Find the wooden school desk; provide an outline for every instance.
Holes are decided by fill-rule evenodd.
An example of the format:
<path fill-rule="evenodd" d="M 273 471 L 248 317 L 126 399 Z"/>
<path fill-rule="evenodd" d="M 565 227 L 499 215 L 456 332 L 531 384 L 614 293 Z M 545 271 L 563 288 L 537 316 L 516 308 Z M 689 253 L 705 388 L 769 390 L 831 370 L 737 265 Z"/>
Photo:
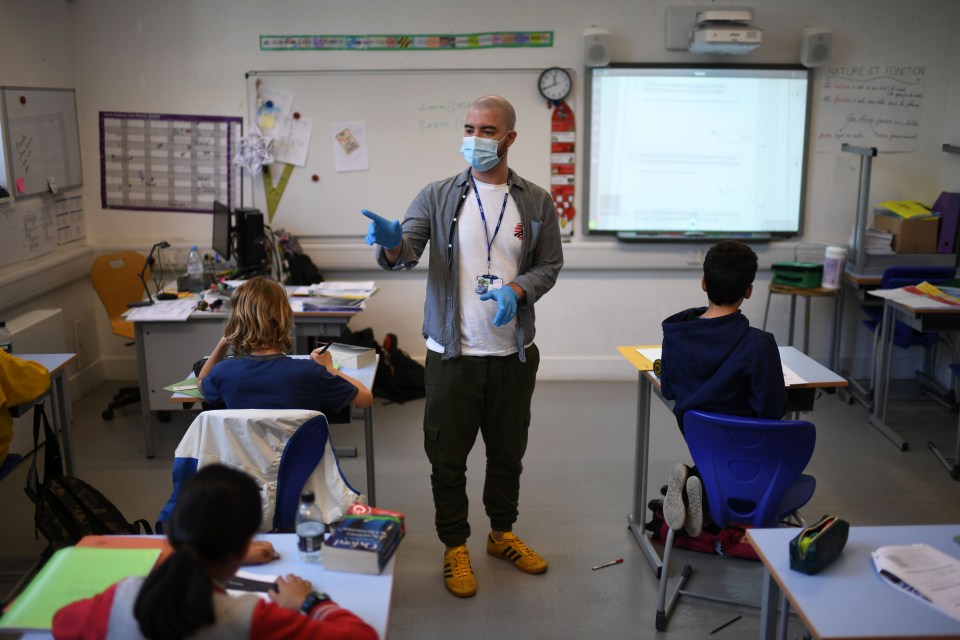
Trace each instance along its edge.
<path fill-rule="evenodd" d="M 27 354 L 13 353 L 17 358 L 37 362 L 49 370 L 51 382 L 50 391 L 27 403 L 9 408 L 10 414 L 14 417 L 25 415 L 37 404 L 41 403 L 49 394 L 52 398 L 52 425 L 55 431 L 60 434 L 61 446 L 67 475 L 75 475 L 75 461 L 71 426 L 70 421 L 70 405 L 66 386 L 64 382 L 64 371 L 66 366 L 77 359 L 77 354 L 73 353 L 53 354 Z"/>
<path fill-rule="evenodd" d="M 297 547 L 297 536 L 293 534 L 260 534 L 255 539 L 270 541 L 281 556 L 280 560 L 262 565 L 254 565 L 241 567 L 246 572 L 269 576 L 280 576 L 292 573 L 310 581 L 315 589 L 326 593 L 340 606 L 351 611 L 374 628 L 380 638 L 387 638 L 389 616 L 395 572 L 396 555 L 402 551 L 403 543 L 379 575 L 326 571 L 321 564 L 304 563 L 299 558 Z M 53 638 L 49 632 L 30 632 L 21 637 L 40 640 Z"/>
<path fill-rule="evenodd" d="M 153 428 L 154 413 L 173 409 L 164 386 L 182 378 L 199 358 L 210 353 L 223 335 L 223 326 L 227 316 L 226 312 L 195 311 L 184 321 L 156 320 L 134 320 L 142 414 L 145 442 L 145 454 L 149 459 L 155 455 Z M 294 310 L 295 353 L 308 352 L 310 337 L 338 337 L 355 313 L 307 312 Z"/>
<path fill-rule="evenodd" d="M 373 424 L 373 406 L 362 409 L 364 423 L 365 459 L 368 503 L 372 506 L 376 506 Z M 341 371 L 365 385 L 372 392 L 377 369 L 380 358 L 378 354 L 374 363 L 359 369 L 341 367 Z M 171 402 L 184 406 L 189 406 L 201 401 L 194 397 L 180 393 L 174 393 L 170 398 Z M 335 448 L 337 455 L 341 457 L 357 457 L 355 448 L 349 453 L 340 448 Z M 306 355 L 299 355 L 293 357 L 303 358 L 310 357 Z M 356 409 L 351 407 L 351 417 Z"/>
<path fill-rule="evenodd" d="M 874 297 L 883 298 L 884 309 L 877 366 L 878 374 L 874 392 L 874 401 L 869 422 L 896 446 L 903 451 L 908 450 L 909 443 L 887 424 L 886 416 L 893 348 L 894 321 L 900 321 L 918 331 L 956 332 L 960 330 L 960 306 L 951 306 L 922 295 L 909 293 L 901 289 L 893 290 L 875 290 L 870 292 Z"/>
<path fill-rule="evenodd" d="M 661 560 L 644 528 L 647 507 L 646 503 L 649 447 L 651 390 L 670 408 L 673 404 L 661 396 L 659 379 L 652 373 L 652 363 L 636 352 L 637 346 L 622 346 L 617 349 L 639 372 L 637 411 L 636 441 L 633 508 L 628 515 L 628 525 L 655 574 L 660 577 Z M 781 361 L 806 381 L 804 384 L 787 386 L 787 412 L 810 411 L 817 389 L 833 389 L 846 386 L 847 381 L 793 347 L 779 347 Z"/>
<path fill-rule="evenodd" d="M 790 570 L 788 544 L 800 530 L 795 528 L 747 529 L 747 537 L 756 549 L 765 567 L 760 628 L 760 639 L 773 638 L 778 624 L 777 606 L 781 590 L 814 637 L 823 640 L 875 638 L 895 639 L 914 638 L 960 638 L 960 622 L 916 598 L 889 585 L 877 575 L 870 553 L 881 546 L 925 543 L 953 557 L 960 557 L 960 546 L 953 538 L 960 533 L 960 524 L 948 525 L 926 525 L 851 527 L 847 543 L 840 557 L 819 574 L 811 576 Z"/>

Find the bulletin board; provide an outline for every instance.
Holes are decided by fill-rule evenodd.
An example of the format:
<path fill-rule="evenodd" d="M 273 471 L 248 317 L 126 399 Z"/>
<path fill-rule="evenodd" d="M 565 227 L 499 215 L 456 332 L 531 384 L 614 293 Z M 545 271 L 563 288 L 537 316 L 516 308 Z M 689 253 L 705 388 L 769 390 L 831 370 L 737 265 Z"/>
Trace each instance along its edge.
<path fill-rule="evenodd" d="M 2 87 L 0 91 L 4 112 L 4 142 L 13 182 L 10 191 L 17 198 L 50 192 L 51 179 L 58 190 L 82 185 L 81 161 L 75 90 L 69 89 Z"/>
<path fill-rule="evenodd" d="M 292 95 L 291 112 L 313 122 L 304 167 L 294 166 L 271 225 L 305 237 L 358 238 L 364 235 L 368 221 L 359 214 L 361 209 L 369 209 L 389 218 L 400 218 L 420 190 L 430 182 L 453 176 L 468 167 L 459 153 L 467 109 L 475 98 L 491 93 L 503 96 L 515 106 L 518 136 L 509 153 L 509 166 L 522 176 L 549 191 L 551 172 L 551 109 L 539 93 L 536 84 L 542 69 L 397 69 L 356 71 L 253 71 L 246 74 L 250 122 L 257 122 L 258 95 Z M 360 123 L 364 132 L 357 142 L 365 146 L 367 169 L 337 170 L 337 155 L 354 145 L 343 143 L 343 123 Z M 267 214 L 265 189 L 261 175 L 253 180 L 254 205 Z M 270 171 L 277 182 L 282 168 L 276 167 Z"/>

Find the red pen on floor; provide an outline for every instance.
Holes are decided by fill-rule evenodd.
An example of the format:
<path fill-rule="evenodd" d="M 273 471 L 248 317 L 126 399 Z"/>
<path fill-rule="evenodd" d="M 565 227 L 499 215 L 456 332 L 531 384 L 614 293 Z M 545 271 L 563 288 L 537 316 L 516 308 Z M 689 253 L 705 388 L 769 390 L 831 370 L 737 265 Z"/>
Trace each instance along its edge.
<path fill-rule="evenodd" d="M 623 558 L 619 558 L 619 559 L 612 561 L 599 565 L 592 567 L 592 570 L 596 570 L 604 568 L 610 566 L 618 564 L 623 563 Z"/>

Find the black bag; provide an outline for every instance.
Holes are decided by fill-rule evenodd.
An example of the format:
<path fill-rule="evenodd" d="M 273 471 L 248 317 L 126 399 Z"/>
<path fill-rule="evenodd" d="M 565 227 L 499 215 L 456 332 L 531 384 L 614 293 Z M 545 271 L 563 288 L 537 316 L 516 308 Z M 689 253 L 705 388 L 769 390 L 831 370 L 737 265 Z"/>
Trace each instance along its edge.
<path fill-rule="evenodd" d="M 76 544 L 84 535 L 139 534 L 142 526 L 146 534 L 153 534 L 152 529 L 148 522 L 141 519 L 132 524 L 127 521 L 117 507 L 100 492 L 87 483 L 77 478 L 63 475 L 61 454 L 56 434 L 50 426 L 42 405 L 35 406 L 34 419 L 34 457 L 29 471 L 25 492 L 35 505 L 35 532 L 44 535 L 53 550 Z M 40 422 L 42 421 L 46 440 L 44 456 L 44 479 L 41 485 L 37 468 Z"/>
<path fill-rule="evenodd" d="M 399 403 L 425 397 L 425 370 L 424 366 L 415 361 L 405 352 L 399 349 L 396 334 L 388 333 L 385 338 L 383 347 L 380 352 L 381 357 L 376 376 L 373 391 L 374 395 Z"/>
<path fill-rule="evenodd" d="M 375 341 L 372 329 L 367 328 L 356 332 L 345 330 L 338 340 L 343 343 L 377 349 L 380 359 L 372 391 L 374 395 L 392 402 L 402 403 L 406 401 L 425 397 L 424 367 L 413 359 L 405 352 L 399 349 L 396 334 L 387 333 L 383 347 Z"/>
<path fill-rule="evenodd" d="M 286 260 L 289 274 L 284 284 L 295 286 L 303 286 L 321 283 L 324 279 L 318 269 L 309 256 L 303 253 L 285 252 L 284 256 Z"/>

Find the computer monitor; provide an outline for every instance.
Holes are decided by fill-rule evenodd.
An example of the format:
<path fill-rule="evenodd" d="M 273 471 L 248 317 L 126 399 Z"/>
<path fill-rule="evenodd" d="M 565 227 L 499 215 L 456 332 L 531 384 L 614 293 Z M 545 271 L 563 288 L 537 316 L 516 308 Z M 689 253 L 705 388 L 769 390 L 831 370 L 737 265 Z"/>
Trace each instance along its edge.
<path fill-rule="evenodd" d="M 223 260 L 229 260 L 232 256 L 232 242 L 231 211 L 227 206 L 218 201 L 214 201 L 213 206 L 213 219 L 212 248 L 220 255 Z"/>

